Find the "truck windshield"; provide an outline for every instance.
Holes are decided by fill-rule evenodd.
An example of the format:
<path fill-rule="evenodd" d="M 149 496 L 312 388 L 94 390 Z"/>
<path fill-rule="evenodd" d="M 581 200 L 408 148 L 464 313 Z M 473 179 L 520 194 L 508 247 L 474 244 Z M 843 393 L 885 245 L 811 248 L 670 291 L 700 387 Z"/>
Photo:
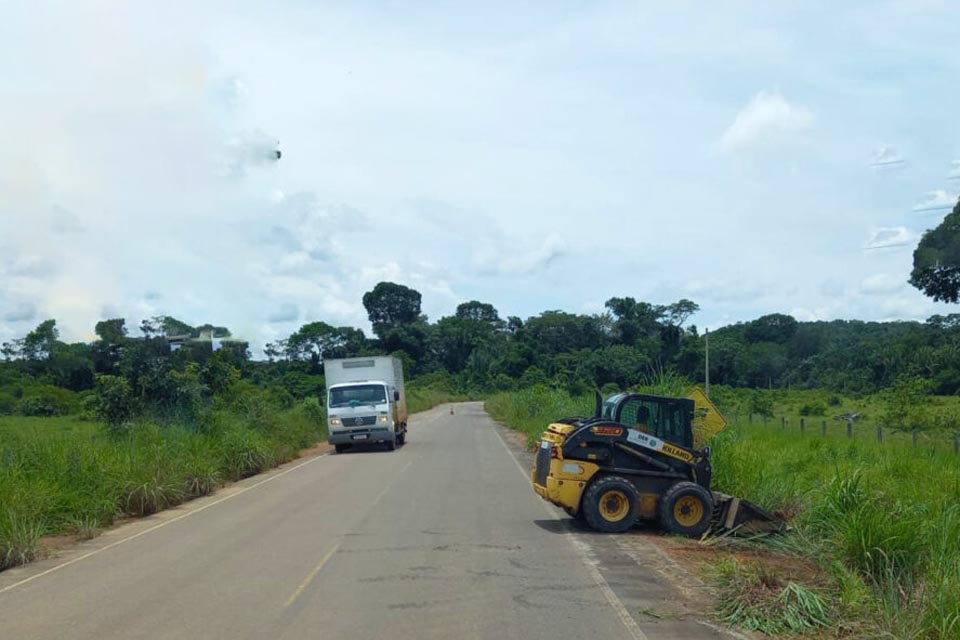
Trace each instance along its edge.
<path fill-rule="evenodd" d="M 380 404 L 386 402 L 386 395 L 384 386 L 380 385 L 357 385 L 355 386 L 343 387 L 331 389 L 330 393 L 329 408 L 347 406 L 355 404 Z"/>

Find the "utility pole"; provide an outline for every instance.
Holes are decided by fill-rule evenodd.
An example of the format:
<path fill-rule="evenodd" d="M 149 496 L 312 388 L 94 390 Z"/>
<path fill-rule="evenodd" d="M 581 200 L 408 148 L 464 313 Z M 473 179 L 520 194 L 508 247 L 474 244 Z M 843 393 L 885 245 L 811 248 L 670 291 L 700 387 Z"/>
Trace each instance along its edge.
<path fill-rule="evenodd" d="M 709 399 L 710 389 L 709 357 L 709 330 L 705 328 L 705 394 Z"/>

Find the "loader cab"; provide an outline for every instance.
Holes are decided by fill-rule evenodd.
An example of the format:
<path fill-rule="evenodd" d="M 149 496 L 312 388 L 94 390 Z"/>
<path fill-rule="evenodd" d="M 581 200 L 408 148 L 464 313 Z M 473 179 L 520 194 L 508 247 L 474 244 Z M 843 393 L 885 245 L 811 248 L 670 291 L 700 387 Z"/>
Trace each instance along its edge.
<path fill-rule="evenodd" d="M 603 404 L 602 417 L 645 432 L 671 443 L 689 449 L 693 447 L 692 421 L 694 414 L 694 402 L 686 398 L 673 398 L 633 393 L 621 393 L 610 397 Z"/>

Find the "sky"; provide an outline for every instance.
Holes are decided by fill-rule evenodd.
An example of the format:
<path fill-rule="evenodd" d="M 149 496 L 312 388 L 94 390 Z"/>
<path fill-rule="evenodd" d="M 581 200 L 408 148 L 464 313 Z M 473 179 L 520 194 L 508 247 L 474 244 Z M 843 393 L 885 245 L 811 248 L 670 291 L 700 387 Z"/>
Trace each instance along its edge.
<path fill-rule="evenodd" d="M 64 340 L 90 340 L 97 320 L 124 316 L 131 328 L 147 317 L 166 313 L 194 325 L 214 322 L 259 347 L 315 320 L 370 329 L 361 296 L 382 279 L 406 284 L 423 293 L 423 311 L 433 320 L 453 314 L 458 303 L 473 299 L 494 303 L 502 315 L 528 317 L 549 309 L 598 314 L 609 297 L 628 296 L 662 305 L 686 297 L 702 306 L 692 323 L 713 328 L 779 311 L 801 319 L 917 320 L 958 309 L 930 301 L 906 283 L 918 236 L 941 221 L 960 193 L 958 3 L 921 1 L 819 2 L 402 2 L 14 2 L 0 2 L 0 338 L 21 337 L 45 318 L 56 318 Z"/>

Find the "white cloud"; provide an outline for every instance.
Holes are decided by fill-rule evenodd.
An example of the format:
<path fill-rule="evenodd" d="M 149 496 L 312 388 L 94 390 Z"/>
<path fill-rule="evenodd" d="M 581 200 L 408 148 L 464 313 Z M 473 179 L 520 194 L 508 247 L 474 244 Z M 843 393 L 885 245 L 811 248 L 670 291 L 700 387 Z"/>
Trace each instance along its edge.
<path fill-rule="evenodd" d="M 36 255 L 24 255 L 7 261 L 6 266 L 0 271 L 3 275 L 11 277 L 35 278 L 40 279 L 51 275 L 56 271 L 56 267 L 53 261 L 47 258 Z"/>
<path fill-rule="evenodd" d="M 859 291 L 865 295 L 881 295 L 890 294 L 906 288 L 906 278 L 901 275 L 897 275 L 886 273 L 878 273 L 864 278 L 860 284 Z"/>
<path fill-rule="evenodd" d="M 284 323 L 293 322 L 297 320 L 299 316 L 299 310 L 296 304 L 290 303 L 284 303 L 267 317 L 270 323 Z"/>
<path fill-rule="evenodd" d="M 488 246 L 475 253 L 473 259 L 473 266 L 478 274 L 489 276 L 526 276 L 541 272 L 566 253 L 567 245 L 564 239 L 556 234 L 551 234 L 543 239 L 538 247 L 532 248 L 516 242 L 512 242 L 507 245 Z"/>
<path fill-rule="evenodd" d="M 903 247 L 911 246 L 919 240 L 919 234 L 903 226 L 895 227 L 880 227 L 872 229 L 868 232 L 868 236 L 863 246 L 863 249 L 870 250 Z"/>
<path fill-rule="evenodd" d="M 16 304 L 10 309 L 3 314 L 3 320 L 10 323 L 21 322 L 26 322 L 36 319 L 38 315 L 38 311 L 35 305 L 30 302 L 21 302 Z"/>
<path fill-rule="evenodd" d="M 915 212 L 938 211 L 953 208 L 957 203 L 959 195 L 946 192 L 945 190 L 934 190 L 926 193 L 927 198 L 923 201 L 915 205 L 912 209 Z"/>
<path fill-rule="evenodd" d="M 820 289 L 821 294 L 827 297 L 835 298 L 844 296 L 846 292 L 846 288 L 842 282 L 834 278 L 830 278 L 822 282 Z"/>
<path fill-rule="evenodd" d="M 955 180 L 960 180 L 960 160 L 954 160 L 950 171 L 947 176 L 948 179 Z"/>
<path fill-rule="evenodd" d="M 802 322 L 811 322 L 828 320 L 831 316 L 831 312 L 829 308 L 825 307 L 808 308 L 802 307 L 795 307 L 790 309 L 789 315 Z"/>
<path fill-rule="evenodd" d="M 906 162 L 905 158 L 894 149 L 886 146 L 881 146 L 873 152 L 870 166 L 875 169 L 881 169 L 894 168 L 903 166 Z"/>
<path fill-rule="evenodd" d="M 733 122 L 723 134 L 720 141 L 721 147 L 728 151 L 736 151 L 788 136 L 811 127 L 814 121 L 814 113 L 805 107 L 791 104 L 777 91 L 770 92 L 762 91 L 753 97 L 749 104 L 738 113 Z"/>

